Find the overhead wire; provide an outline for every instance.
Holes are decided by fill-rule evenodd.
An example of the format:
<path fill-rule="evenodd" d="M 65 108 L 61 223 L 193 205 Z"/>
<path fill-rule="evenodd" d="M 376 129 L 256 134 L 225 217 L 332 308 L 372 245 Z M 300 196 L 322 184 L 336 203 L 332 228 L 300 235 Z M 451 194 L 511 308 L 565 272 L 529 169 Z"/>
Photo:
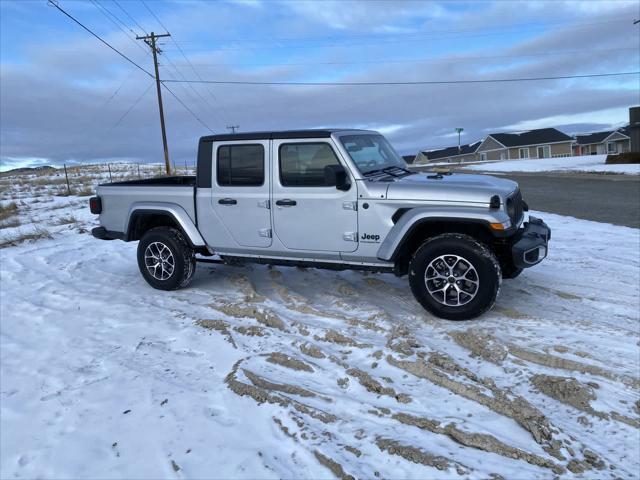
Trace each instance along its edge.
<path fill-rule="evenodd" d="M 536 81 L 591 78 L 636 75 L 640 75 L 640 71 L 634 71 L 632 72 L 620 72 L 574 75 L 510 78 L 486 79 L 437 80 L 413 81 L 384 81 L 368 82 L 364 81 L 340 82 L 336 82 L 290 81 L 244 81 L 222 80 L 188 80 L 189 83 L 203 83 L 218 84 L 241 85 L 278 85 L 301 86 L 387 86 L 418 85 L 461 84 L 494 83 Z M 185 82 L 182 80 L 165 80 L 169 83 L 180 83 Z"/>
<path fill-rule="evenodd" d="M 195 68 L 173 36 L 169 38 L 178 49 L 182 56 L 191 68 L 197 77 L 201 80 L 203 79 Z M 165 31 L 170 31 L 161 20 L 159 17 L 144 0 L 139 0 L 143 5 Z M 217 102 L 228 118 L 228 112 L 222 103 L 220 103 L 214 93 L 209 88 L 205 86 L 206 90 L 215 102 Z M 211 109 L 213 113 L 217 115 L 216 109 L 209 102 L 206 98 L 201 95 L 194 89 L 197 95 L 204 100 Z M 186 78 L 171 61 L 174 68 L 183 79 L 187 79 Z"/>
<path fill-rule="evenodd" d="M 86 31 L 93 36 L 99 41 L 140 70 L 147 74 L 150 78 L 155 78 L 155 76 L 141 66 L 119 50 L 117 49 L 70 14 L 60 7 L 56 0 L 48 0 L 48 5 L 53 6 L 70 19 L 81 27 Z"/>
<path fill-rule="evenodd" d="M 155 76 L 141 66 L 101 37 L 101 36 L 96 33 L 70 14 L 59 5 L 57 0 L 48 0 L 47 4 L 54 7 L 75 23 L 85 30 L 103 44 L 140 70 L 155 80 Z M 192 115 L 195 119 L 209 130 L 213 132 L 180 98 L 166 85 L 161 81 L 162 86 Z"/>

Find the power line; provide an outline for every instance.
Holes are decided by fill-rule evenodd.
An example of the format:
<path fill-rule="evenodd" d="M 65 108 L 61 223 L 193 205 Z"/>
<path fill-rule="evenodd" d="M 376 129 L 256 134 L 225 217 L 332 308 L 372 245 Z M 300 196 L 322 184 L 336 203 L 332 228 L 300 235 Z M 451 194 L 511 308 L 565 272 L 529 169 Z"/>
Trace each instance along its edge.
<path fill-rule="evenodd" d="M 195 68 L 173 36 L 170 38 L 174 45 L 176 46 L 187 63 L 191 68 L 198 78 L 199 80 L 203 80 L 199 73 Z M 156 20 L 165 31 L 169 31 L 169 30 L 151 8 L 147 4 L 144 0 L 140 0 L 140 1 L 148 11 Z M 214 114 L 217 110 L 210 104 L 206 98 L 205 98 L 190 85 L 194 92 L 208 104 Z M 184 79 L 187 79 L 170 60 L 166 57 L 178 74 Z M 205 88 L 214 101 L 218 103 L 218 100 L 208 87 Z M 221 103 L 220 106 L 227 116 L 229 115 L 224 106 Z"/>
<path fill-rule="evenodd" d="M 48 5 L 56 8 L 66 16 L 85 30 L 97 39 L 102 43 L 115 52 L 130 63 L 132 64 L 152 78 L 156 78 L 152 74 L 110 44 L 101 37 L 79 21 L 59 6 L 56 0 L 48 0 Z"/>
<path fill-rule="evenodd" d="M 106 18 L 120 30 L 124 35 L 135 43 L 138 48 L 145 49 L 136 42 L 124 28 L 127 28 L 116 16 L 105 7 L 99 3 L 95 0 L 90 0 L 90 1 L 102 15 Z M 121 23 L 124 27 L 120 26 Z"/>
<path fill-rule="evenodd" d="M 146 35 L 148 35 L 147 31 L 127 12 L 120 4 L 117 0 L 112 0 L 121 11 L 132 21 L 133 21 L 136 26 Z"/>
<path fill-rule="evenodd" d="M 103 39 L 98 35 L 59 6 L 56 0 L 48 0 L 48 5 L 56 8 L 75 23 L 77 24 L 105 45 L 153 79 L 156 77 L 139 65 Z M 183 105 L 183 107 L 192 114 L 192 116 L 209 130 L 213 132 L 200 118 L 179 99 L 173 91 L 171 91 L 163 82 L 163 85 L 179 103 Z"/>
<path fill-rule="evenodd" d="M 573 75 L 557 76 L 535 77 L 488 79 L 450 80 L 420 81 L 405 81 L 357 82 L 320 82 L 288 81 L 256 81 L 198 80 L 187 80 L 186 82 L 191 83 L 225 84 L 232 85 L 279 85 L 302 86 L 359 86 L 424 85 L 449 84 L 501 83 L 510 82 L 555 80 L 621 76 L 630 75 L 640 75 L 640 71 L 633 72 L 622 72 L 595 74 Z M 165 80 L 162 82 L 173 83 L 185 83 L 184 80 Z"/>
<path fill-rule="evenodd" d="M 129 108 L 115 123 L 107 132 L 108 133 L 119 125 L 146 95 L 153 86 L 155 82 L 151 82 L 147 88 L 144 91 L 134 102 Z"/>
<path fill-rule="evenodd" d="M 190 112 L 193 117 L 206 128 L 212 133 L 214 133 L 214 131 L 195 114 L 177 95 L 165 84 L 166 80 L 162 80 L 164 81 L 161 81 L 162 86 L 174 97 L 185 109 Z"/>

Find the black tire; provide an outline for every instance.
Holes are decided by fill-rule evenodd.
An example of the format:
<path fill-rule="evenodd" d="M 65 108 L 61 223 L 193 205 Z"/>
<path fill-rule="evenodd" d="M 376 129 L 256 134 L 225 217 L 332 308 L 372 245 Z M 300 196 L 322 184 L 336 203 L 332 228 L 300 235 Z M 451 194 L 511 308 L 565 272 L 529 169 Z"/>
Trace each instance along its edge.
<path fill-rule="evenodd" d="M 149 285 L 159 290 L 175 290 L 187 286 L 196 270 L 195 253 L 181 232 L 175 228 L 165 227 L 156 227 L 145 232 L 138 244 L 137 255 L 138 265 L 142 275 Z M 160 267 L 151 264 L 159 258 L 164 258 Z M 149 252 L 158 257 L 148 257 Z M 162 254 L 158 253 L 158 248 L 162 249 Z M 156 261 L 155 265 L 160 265 L 160 262 Z M 150 268 L 146 267 L 149 260 Z M 156 276 L 152 273 L 156 271 Z"/>
<path fill-rule="evenodd" d="M 438 317 L 450 320 L 467 320 L 480 316 L 492 307 L 499 292 L 502 279 L 500 265 L 496 257 L 488 247 L 467 235 L 451 233 L 441 235 L 428 239 L 416 251 L 409 265 L 409 283 L 416 300 L 428 311 Z M 463 277 L 455 277 L 449 272 L 447 280 L 437 268 L 440 264 L 445 269 L 452 267 L 448 262 L 453 262 L 454 273 Z M 429 280 L 429 286 L 436 290 L 442 287 L 445 291 L 436 291 L 432 294 L 427 287 L 426 272 L 430 267 L 430 276 L 439 275 L 436 280 Z M 446 305 L 447 302 L 457 302 L 461 305 Z M 462 258 L 463 262 L 458 263 L 454 257 Z M 454 285 L 458 285 L 467 290 L 462 291 Z M 465 280 L 467 274 L 472 283 Z M 460 284 L 456 278 L 465 283 Z M 466 265 L 471 265 L 475 271 Z"/>

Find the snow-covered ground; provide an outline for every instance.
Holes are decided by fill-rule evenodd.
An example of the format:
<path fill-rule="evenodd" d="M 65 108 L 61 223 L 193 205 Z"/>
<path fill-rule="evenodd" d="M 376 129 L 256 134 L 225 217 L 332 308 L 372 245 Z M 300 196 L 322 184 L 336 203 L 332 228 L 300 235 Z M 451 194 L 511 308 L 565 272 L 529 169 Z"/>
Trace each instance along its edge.
<path fill-rule="evenodd" d="M 493 162 L 484 162 L 473 165 L 463 166 L 465 169 L 492 172 L 547 172 L 551 171 L 580 172 L 614 173 L 621 174 L 632 174 L 636 175 L 640 174 L 640 164 L 605 164 L 607 155 L 594 155 L 590 156 L 581 156 L 537 159 L 519 160 L 509 160 Z"/>
<path fill-rule="evenodd" d="M 153 291 L 136 270 L 135 244 L 94 240 L 87 232 L 96 221 L 88 211 L 86 197 L 33 197 L 21 186 L 14 221 L 22 226 L 0 229 L 0 237 L 10 236 L 16 244 L 0 250 L 0 478 L 325 478 L 353 476 L 357 478 L 555 478 L 637 478 L 640 467 L 640 230 L 540 213 L 553 229 L 550 256 L 544 263 L 505 283 L 495 309 L 476 321 L 455 323 L 431 317 L 413 300 L 405 277 L 260 266 L 200 266 L 190 287 L 176 292 Z M 27 233 L 37 226 L 49 234 L 35 241 L 18 241 L 16 227 Z M 5 188 L 3 206 L 16 191 Z"/>

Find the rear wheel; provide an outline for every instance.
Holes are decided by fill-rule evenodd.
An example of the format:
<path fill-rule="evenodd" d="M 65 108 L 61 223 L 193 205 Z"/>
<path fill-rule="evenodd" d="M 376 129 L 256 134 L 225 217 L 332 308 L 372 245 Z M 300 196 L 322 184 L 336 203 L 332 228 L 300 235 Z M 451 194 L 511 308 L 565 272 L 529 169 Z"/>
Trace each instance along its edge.
<path fill-rule="evenodd" d="M 499 291 L 502 277 L 499 263 L 492 251 L 487 247 L 468 235 L 458 234 L 443 234 L 428 240 L 416 251 L 410 263 L 409 280 L 412 291 L 416 299 L 426 310 L 438 317 L 453 320 L 465 320 L 475 318 L 490 309 L 494 304 Z"/>
<path fill-rule="evenodd" d="M 195 272 L 195 253 L 179 230 L 168 227 L 156 227 L 146 232 L 138 244 L 137 257 L 140 271 L 148 284 L 157 289 L 166 290 L 174 290 L 186 286 Z"/>

